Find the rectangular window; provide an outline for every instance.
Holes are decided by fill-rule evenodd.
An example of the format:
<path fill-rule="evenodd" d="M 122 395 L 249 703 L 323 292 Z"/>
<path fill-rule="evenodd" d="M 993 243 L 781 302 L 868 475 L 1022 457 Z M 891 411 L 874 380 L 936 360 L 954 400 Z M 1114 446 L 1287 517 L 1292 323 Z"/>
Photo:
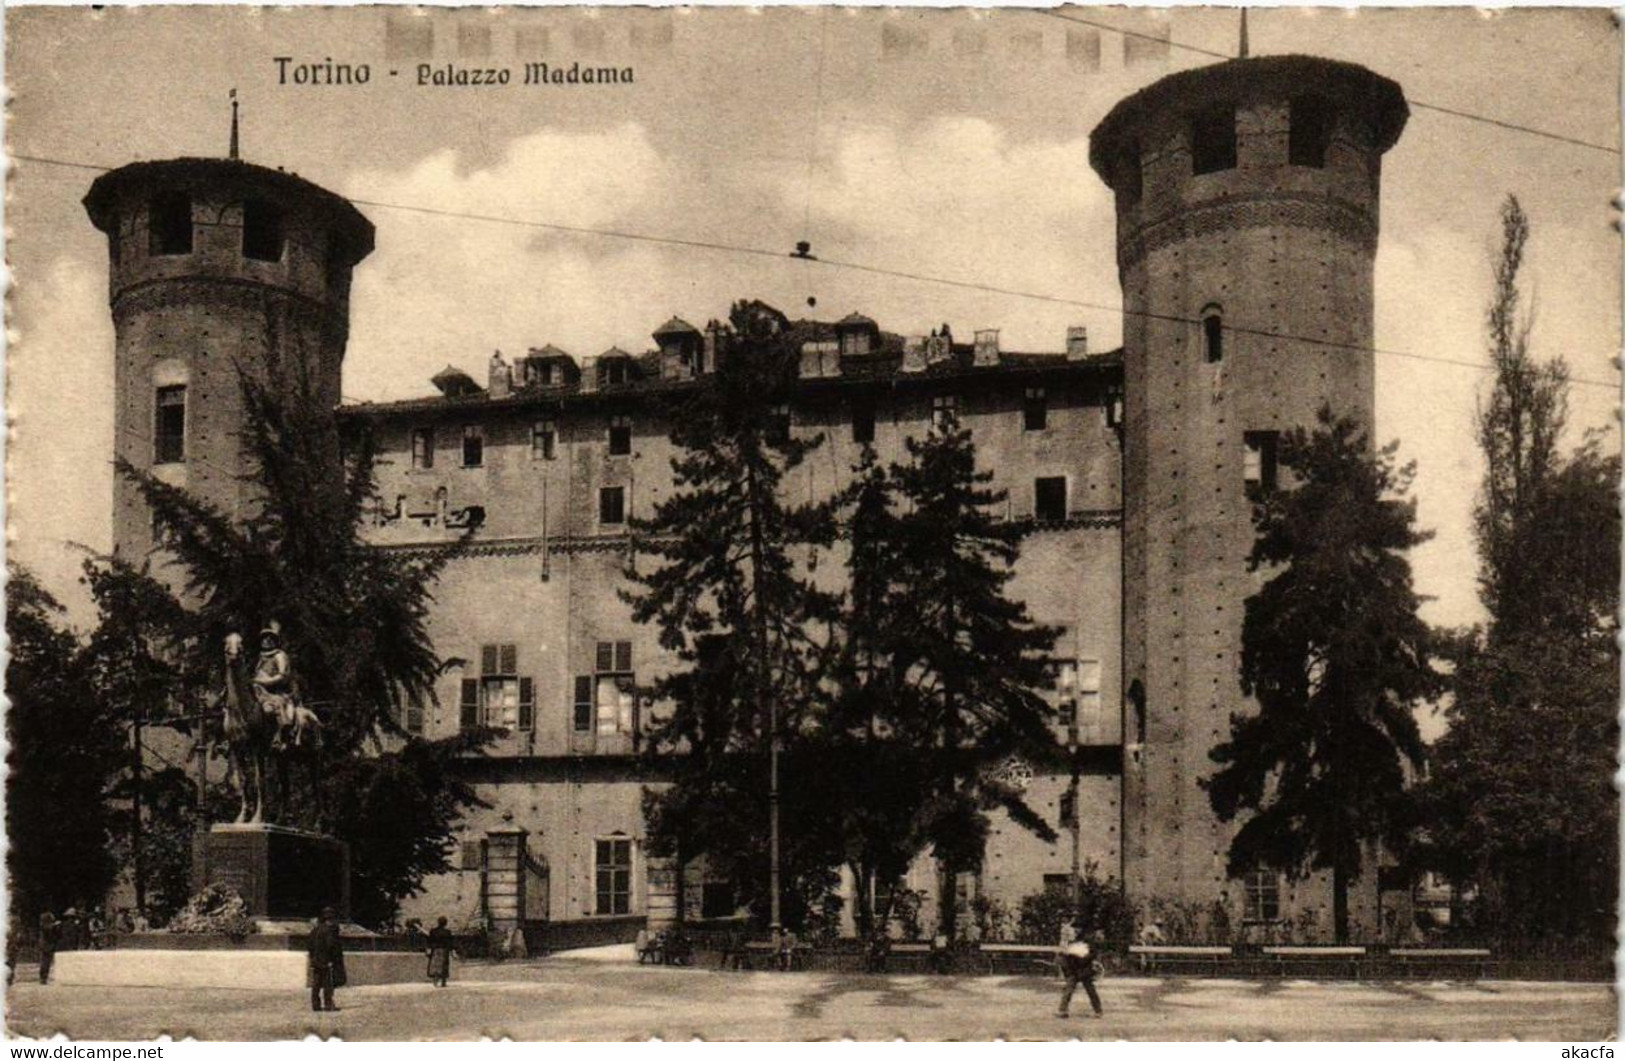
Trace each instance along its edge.
<path fill-rule="evenodd" d="M 1260 497 L 1276 489 L 1278 472 L 1277 459 L 1278 433 L 1273 431 L 1244 432 L 1243 476 L 1249 497 Z"/>
<path fill-rule="evenodd" d="M 953 395 L 937 396 L 932 399 L 932 426 L 938 429 L 945 430 L 949 429 L 956 423 L 957 409 L 956 399 Z"/>
<path fill-rule="evenodd" d="M 531 438 L 531 459 L 536 460 L 551 460 L 555 459 L 556 433 L 556 426 L 553 420 L 541 420 L 534 423 Z"/>
<path fill-rule="evenodd" d="M 625 489 L 621 487 L 605 487 L 600 489 L 599 521 L 602 526 L 617 526 L 625 523 Z"/>
<path fill-rule="evenodd" d="M 531 699 L 531 679 L 517 676 L 517 646 L 513 644 L 489 644 L 481 647 L 481 676 L 478 707 L 485 726 L 512 729 L 529 729 L 525 703 Z"/>
<path fill-rule="evenodd" d="M 402 727 L 408 734 L 421 735 L 424 731 L 424 712 L 422 703 L 414 698 L 409 696 L 402 699 L 400 722 Z"/>
<path fill-rule="evenodd" d="M 1072 887 L 1072 878 L 1070 874 L 1064 873 L 1044 873 L 1042 879 L 1042 886 L 1044 893 L 1054 896 L 1070 896 Z"/>
<path fill-rule="evenodd" d="M 467 678 L 462 680 L 460 691 L 460 701 L 459 724 L 461 730 L 467 731 L 477 729 L 480 724 L 480 687 L 478 679 Z"/>
<path fill-rule="evenodd" d="M 1249 872 L 1245 878 L 1245 921 L 1272 922 L 1280 919 L 1279 876 L 1271 870 L 1260 869 Z"/>
<path fill-rule="evenodd" d="M 462 442 L 462 461 L 463 467 L 470 468 L 483 466 L 483 430 L 478 426 L 470 425 L 464 427 Z"/>
<path fill-rule="evenodd" d="M 149 204 L 148 216 L 149 232 L 149 253 L 153 255 L 191 254 L 193 247 L 192 201 L 185 194 L 166 194 L 155 197 Z"/>
<path fill-rule="evenodd" d="M 155 421 L 155 463 L 173 463 L 185 461 L 186 389 L 184 385 L 158 387 L 156 394 Z"/>
<path fill-rule="evenodd" d="M 595 649 L 595 671 L 592 681 L 590 710 L 600 736 L 631 734 L 636 731 L 636 714 L 637 698 L 632 656 L 632 645 L 630 641 L 596 642 Z"/>
<path fill-rule="evenodd" d="M 608 453 L 612 456 L 622 456 L 629 455 L 632 451 L 632 425 L 629 417 L 619 416 L 611 418 L 609 427 L 608 440 Z"/>
<path fill-rule="evenodd" d="M 626 360 L 622 357 L 605 359 L 600 362 L 600 380 L 603 385 L 612 386 L 626 384 L 628 377 L 628 366 Z"/>
<path fill-rule="evenodd" d="M 1334 111 L 1323 98 L 1312 96 L 1302 96 L 1290 100 L 1289 161 L 1291 165 L 1324 169 L 1334 123 Z"/>
<path fill-rule="evenodd" d="M 1028 388 L 1025 393 L 1023 409 L 1023 422 L 1025 431 L 1044 431 L 1047 424 L 1047 403 L 1046 392 L 1041 388 Z"/>
<path fill-rule="evenodd" d="M 434 468 L 435 444 L 435 434 L 433 428 L 420 428 L 412 431 L 411 435 L 412 457 L 412 469 L 430 469 Z"/>
<path fill-rule="evenodd" d="M 1035 499 L 1034 518 L 1039 521 L 1064 521 L 1067 516 L 1067 482 L 1064 476 L 1035 478 Z"/>
<path fill-rule="evenodd" d="M 768 442 L 772 444 L 784 444 L 790 440 L 791 416 L 789 406 L 785 404 L 778 404 L 771 409 L 768 418 L 766 429 L 766 437 Z"/>
<path fill-rule="evenodd" d="M 593 704 L 593 678 L 589 675 L 576 676 L 573 709 L 573 729 L 577 732 L 590 732 L 592 728 Z"/>
<path fill-rule="evenodd" d="M 242 252 L 245 258 L 276 263 L 282 259 L 284 247 L 283 218 L 281 210 L 271 204 L 250 199 L 243 204 Z"/>
<path fill-rule="evenodd" d="M 1237 139 L 1234 105 L 1210 108 L 1191 118 L 1190 129 L 1192 172 L 1197 175 L 1232 169 L 1237 166 Z"/>
<path fill-rule="evenodd" d="M 468 871 L 477 871 L 483 869 L 485 841 L 481 840 L 462 841 L 460 848 L 460 869 Z"/>
<path fill-rule="evenodd" d="M 596 882 L 595 913 L 599 915 L 624 915 L 630 913 L 632 870 L 631 840 L 626 837 L 595 840 L 595 872 Z"/>
<path fill-rule="evenodd" d="M 874 405 L 866 401 L 861 401 L 854 404 L 852 411 L 852 442 L 860 444 L 872 444 L 875 438 L 876 422 L 876 411 Z"/>

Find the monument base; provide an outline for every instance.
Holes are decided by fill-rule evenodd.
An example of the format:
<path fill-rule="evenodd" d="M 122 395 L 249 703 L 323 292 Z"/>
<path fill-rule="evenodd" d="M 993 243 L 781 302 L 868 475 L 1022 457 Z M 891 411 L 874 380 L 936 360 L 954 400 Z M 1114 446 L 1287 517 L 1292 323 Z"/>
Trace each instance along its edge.
<path fill-rule="evenodd" d="M 307 958 L 303 950 L 231 945 L 222 938 L 219 948 L 153 949 L 118 949 L 98 951 L 70 951 L 58 953 L 52 972 L 52 984 L 67 986 L 268 989 L 305 990 Z M 418 951 L 346 951 L 345 959 L 348 987 L 426 981 L 426 956 Z"/>
<path fill-rule="evenodd" d="M 309 920 L 318 916 L 324 907 L 333 906 L 343 920 L 349 914 L 349 845 L 333 838 L 283 826 L 260 823 L 255 824 L 215 824 L 197 840 L 194 851 L 193 882 L 194 892 L 212 884 L 229 888 L 242 896 L 251 918 Z"/>

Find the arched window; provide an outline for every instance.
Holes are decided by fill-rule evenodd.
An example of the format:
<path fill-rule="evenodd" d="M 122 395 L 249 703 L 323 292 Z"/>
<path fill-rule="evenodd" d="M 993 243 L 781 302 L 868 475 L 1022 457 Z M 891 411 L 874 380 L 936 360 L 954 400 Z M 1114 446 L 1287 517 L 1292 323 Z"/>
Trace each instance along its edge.
<path fill-rule="evenodd" d="M 1205 358 L 1208 363 L 1217 363 L 1223 359 L 1223 334 L 1222 311 L 1219 306 L 1211 304 L 1202 310 L 1202 321 Z"/>

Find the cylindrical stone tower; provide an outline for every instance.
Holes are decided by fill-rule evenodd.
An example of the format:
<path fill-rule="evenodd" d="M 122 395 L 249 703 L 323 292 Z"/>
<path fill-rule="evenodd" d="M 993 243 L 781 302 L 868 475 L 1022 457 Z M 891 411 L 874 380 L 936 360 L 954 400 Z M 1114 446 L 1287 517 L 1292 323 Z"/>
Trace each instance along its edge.
<path fill-rule="evenodd" d="M 97 178 L 84 201 L 92 222 L 109 237 L 110 300 L 115 326 L 115 453 L 235 515 L 241 515 L 250 489 L 235 477 L 242 469 L 240 438 L 243 413 L 237 365 L 259 374 L 274 387 L 298 387 L 303 378 L 326 407 L 339 404 L 352 268 L 373 250 L 374 226 L 347 201 L 294 175 L 230 159 L 187 158 L 127 165 Z M 154 546 L 150 515 L 133 485 L 115 477 L 114 542 L 117 553 L 138 561 Z"/>
<path fill-rule="evenodd" d="M 1230 714 L 1247 709 L 1237 681 L 1244 602 L 1259 582 L 1245 567 L 1252 540 L 1249 495 L 1273 482 L 1277 433 L 1312 422 L 1321 404 L 1371 425 L 1373 410 L 1373 276 L 1382 154 L 1396 142 L 1409 113 L 1398 85 L 1358 66 L 1309 57 L 1287 56 L 1231 61 L 1172 75 L 1119 103 L 1092 134 L 1091 165 L 1115 192 L 1119 268 L 1125 306 L 1125 635 L 1124 875 L 1131 895 L 1207 903 L 1223 898 L 1233 917 L 1242 911 L 1243 890 L 1225 877 L 1231 828 L 1218 822 L 1199 783 L 1215 769 L 1208 752 L 1228 736 Z M 1297 906 L 1324 902 L 1311 885 L 1298 888 Z M 1289 917 L 1293 889 L 1282 886 L 1279 913 Z"/>

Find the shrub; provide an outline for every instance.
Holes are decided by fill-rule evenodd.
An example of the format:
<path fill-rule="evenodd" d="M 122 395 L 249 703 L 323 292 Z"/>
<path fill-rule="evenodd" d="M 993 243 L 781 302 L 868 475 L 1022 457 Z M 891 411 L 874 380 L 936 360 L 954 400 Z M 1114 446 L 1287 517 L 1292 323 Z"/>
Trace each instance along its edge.
<path fill-rule="evenodd" d="M 219 884 L 211 884 L 192 897 L 169 923 L 168 932 L 182 934 L 222 934 L 234 940 L 240 940 L 257 931 L 255 922 L 250 918 L 245 901 L 236 891 Z"/>
<path fill-rule="evenodd" d="M 1110 942 L 1124 944 L 1132 937 L 1135 921 L 1134 910 L 1114 878 L 1100 878 L 1097 863 L 1091 862 L 1085 866 L 1079 889 L 1079 901 L 1075 911 L 1070 890 L 1050 888 L 1024 897 L 1019 905 L 1018 934 L 1021 941 L 1035 943 L 1056 943 L 1062 922 L 1072 916 L 1081 917 L 1090 933 L 1101 931 Z"/>

